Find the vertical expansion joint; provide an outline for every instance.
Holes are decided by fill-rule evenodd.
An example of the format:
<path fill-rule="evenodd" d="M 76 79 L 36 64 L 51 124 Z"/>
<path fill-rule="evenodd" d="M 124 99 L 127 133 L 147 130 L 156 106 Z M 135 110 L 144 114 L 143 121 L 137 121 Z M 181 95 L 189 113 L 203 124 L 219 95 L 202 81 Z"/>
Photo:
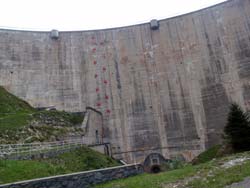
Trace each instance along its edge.
<path fill-rule="evenodd" d="M 59 37 L 59 31 L 57 30 L 52 30 L 50 34 L 51 39 L 57 40 Z"/>
<path fill-rule="evenodd" d="M 159 28 L 159 24 L 158 20 L 154 19 L 150 21 L 150 26 L 151 30 L 158 30 Z"/>

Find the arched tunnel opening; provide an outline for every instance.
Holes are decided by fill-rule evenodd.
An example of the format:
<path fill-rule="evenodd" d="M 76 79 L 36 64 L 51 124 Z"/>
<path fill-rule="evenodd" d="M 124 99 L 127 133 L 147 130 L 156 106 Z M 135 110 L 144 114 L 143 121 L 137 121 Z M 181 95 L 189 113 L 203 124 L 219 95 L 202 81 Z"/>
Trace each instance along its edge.
<path fill-rule="evenodd" d="M 151 165 L 150 172 L 153 173 L 157 173 L 161 172 L 161 167 L 158 165 L 153 165 L 152 167 Z"/>

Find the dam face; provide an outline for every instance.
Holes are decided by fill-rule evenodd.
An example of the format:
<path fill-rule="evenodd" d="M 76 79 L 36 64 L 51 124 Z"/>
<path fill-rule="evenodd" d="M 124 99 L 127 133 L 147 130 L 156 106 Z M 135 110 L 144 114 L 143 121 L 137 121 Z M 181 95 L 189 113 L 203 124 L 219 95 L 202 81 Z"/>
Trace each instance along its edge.
<path fill-rule="evenodd" d="M 160 152 L 166 158 L 180 155 L 189 160 L 205 149 L 220 142 L 222 130 L 225 125 L 229 106 L 232 101 L 236 102 L 246 109 L 250 109 L 250 0 L 231 0 L 224 3 L 192 13 L 165 20 L 159 21 L 159 28 L 152 30 L 149 23 L 127 27 L 92 31 L 59 32 L 59 39 L 52 38 L 50 32 L 43 32 L 0 30 L 0 84 L 16 95 L 26 100 L 35 107 L 54 106 L 59 110 L 72 111 L 85 111 L 86 107 L 91 107 L 101 112 L 103 116 L 103 136 L 105 141 L 111 143 L 113 155 L 117 158 L 121 158 L 129 162 L 140 162 L 150 153 Z"/>

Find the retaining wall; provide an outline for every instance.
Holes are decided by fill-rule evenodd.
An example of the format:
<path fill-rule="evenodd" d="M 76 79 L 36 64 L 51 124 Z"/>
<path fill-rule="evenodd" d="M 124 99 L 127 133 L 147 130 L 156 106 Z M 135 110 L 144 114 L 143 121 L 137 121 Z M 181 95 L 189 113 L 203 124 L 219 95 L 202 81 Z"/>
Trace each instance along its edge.
<path fill-rule="evenodd" d="M 128 165 L 122 166 L 103 169 L 76 173 L 57 176 L 45 178 L 36 179 L 32 180 L 19 182 L 10 184 L 0 185 L 0 188 L 87 188 L 91 186 L 92 185 L 97 184 L 116 179 L 123 178 L 136 175 L 143 173 L 143 169 L 141 165 L 139 164 L 135 164 L 131 165 Z"/>

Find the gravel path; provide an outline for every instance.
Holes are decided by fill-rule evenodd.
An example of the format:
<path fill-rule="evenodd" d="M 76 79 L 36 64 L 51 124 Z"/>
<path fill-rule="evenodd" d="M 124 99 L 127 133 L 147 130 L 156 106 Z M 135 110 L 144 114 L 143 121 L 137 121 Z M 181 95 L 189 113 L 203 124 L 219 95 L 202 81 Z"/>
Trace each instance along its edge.
<path fill-rule="evenodd" d="M 230 186 L 225 187 L 228 188 L 250 188 L 250 177 L 248 177 L 244 179 L 244 181 L 236 183 L 234 183 Z"/>

